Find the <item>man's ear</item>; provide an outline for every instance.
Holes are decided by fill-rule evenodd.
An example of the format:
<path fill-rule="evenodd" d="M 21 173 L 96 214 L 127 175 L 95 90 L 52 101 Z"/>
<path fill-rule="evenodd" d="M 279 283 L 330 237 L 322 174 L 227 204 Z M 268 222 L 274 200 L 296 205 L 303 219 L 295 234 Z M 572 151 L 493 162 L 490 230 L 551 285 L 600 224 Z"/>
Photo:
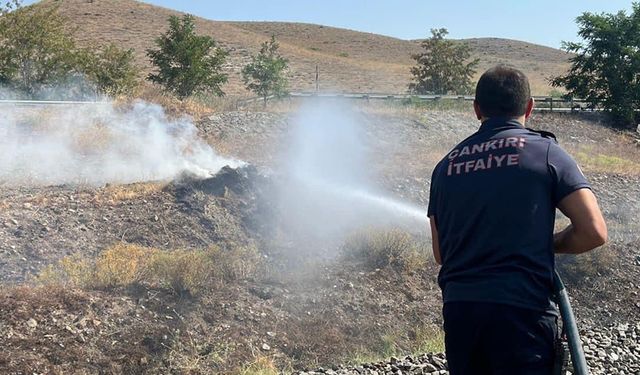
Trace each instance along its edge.
<path fill-rule="evenodd" d="M 478 103 L 474 100 L 473 103 L 474 110 L 478 120 L 482 120 L 483 116 L 482 112 Z"/>
<path fill-rule="evenodd" d="M 530 116 L 534 107 L 534 99 L 532 98 L 530 98 L 527 104 L 527 107 L 525 113 L 525 119 L 528 119 Z"/>

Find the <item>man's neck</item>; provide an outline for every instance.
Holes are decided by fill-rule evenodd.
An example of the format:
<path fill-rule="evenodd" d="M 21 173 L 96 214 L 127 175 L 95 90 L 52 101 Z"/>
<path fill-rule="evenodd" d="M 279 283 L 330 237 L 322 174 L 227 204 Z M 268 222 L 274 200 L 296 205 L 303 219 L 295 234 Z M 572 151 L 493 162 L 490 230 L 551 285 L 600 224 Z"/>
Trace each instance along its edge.
<path fill-rule="evenodd" d="M 526 120 L 526 116 L 524 115 L 516 117 L 508 118 L 508 120 L 514 120 L 518 122 L 524 126 Z M 492 119 L 489 117 L 484 117 L 484 115 L 481 119 L 481 123 L 483 123 L 486 121 Z"/>

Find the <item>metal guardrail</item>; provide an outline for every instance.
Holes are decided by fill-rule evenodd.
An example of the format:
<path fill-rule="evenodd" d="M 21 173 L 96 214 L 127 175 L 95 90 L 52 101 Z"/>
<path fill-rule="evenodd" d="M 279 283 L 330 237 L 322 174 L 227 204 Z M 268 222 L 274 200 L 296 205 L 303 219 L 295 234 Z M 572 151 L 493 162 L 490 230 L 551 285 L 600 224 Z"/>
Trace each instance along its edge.
<path fill-rule="evenodd" d="M 426 101 L 473 101 L 476 97 L 465 95 L 422 95 L 400 94 L 378 93 L 350 93 L 306 92 L 290 92 L 287 98 L 310 98 L 314 97 L 323 98 L 338 98 L 362 100 L 385 100 L 398 101 L 403 100 Z M 558 97 L 544 96 L 533 96 L 536 103 L 535 110 L 540 111 L 566 112 L 583 111 L 587 110 L 592 111 L 600 111 L 602 108 L 593 108 L 586 100 L 580 99 L 566 99 Z M 237 102 L 241 105 L 262 101 L 264 98 L 250 98 Z M 268 100 L 276 98 L 274 96 L 268 96 Z"/>
<path fill-rule="evenodd" d="M 107 105 L 109 102 L 85 101 L 56 101 L 24 100 L 0 100 L 0 105 L 25 106 L 53 106 L 76 105 Z"/>
<path fill-rule="evenodd" d="M 475 96 L 435 95 L 422 95 L 400 94 L 376 93 L 340 93 L 306 92 L 291 92 L 287 98 L 309 98 L 313 97 L 324 98 L 339 98 L 359 100 L 380 100 L 399 101 L 403 100 L 422 101 L 473 101 Z M 603 109 L 595 107 L 594 109 L 586 100 L 580 99 L 572 99 L 568 100 L 563 98 L 544 96 L 533 96 L 536 103 L 535 110 L 540 111 L 566 112 L 583 111 L 587 110 L 592 111 L 599 111 Z M 4 105 L 21 106 L 53 106 L 76 105 L 107 105 L 109 102 L 89 101 L 50 101 L 28 100 L 0 100 L 0 106 Z M 262 101 L 264 98 L 256 97 L 254 98 L 238 100 L 237 104 L 241 106 L 256 102 Z M 268 96 L 268 100 L 276 98 L 274 96 Z"/>

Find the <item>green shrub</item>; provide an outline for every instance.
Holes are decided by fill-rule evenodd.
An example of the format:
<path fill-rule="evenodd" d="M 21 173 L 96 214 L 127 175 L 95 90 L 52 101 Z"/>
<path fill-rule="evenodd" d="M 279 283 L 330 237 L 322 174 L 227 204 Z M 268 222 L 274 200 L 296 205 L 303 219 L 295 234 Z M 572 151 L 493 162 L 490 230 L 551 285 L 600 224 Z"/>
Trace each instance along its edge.
<path fill-rule="evenodd" d="M 98 92 L 111 96 L 131 95 L 139 85 L 138 77 L 139 73 L 139 69 L 134 63 L 134 49 L 129 49 L 125 50 L 118 47 L 114 44 L 109 44 L 108 46 L 98 49 L 97 52 L 87 49 L 81 51 L 78 58 L 81 69 L 87 79 L 95 85 Z"/>
<path fill-rule="evenodd" d="M 225 95 L 220 86 L 227 82 L 227 75 L 221 72 L 222 68 L 229 51 L 218 47 L 214 39 L 205 35 L 201 36 L 195 33 L 195 18 L 191 15 L 185 15 L 181 19 L 176 16 L 169 17 L 169 30 L 154 41 L 158 49 L 147 50 L 147 54 L 157 71 L 148 75 L 148 80 L 161 85 L 168 91 L 174 93 L 178 98 L 183 99 L 197 93 L 212 93 L 219 96 Z"/>
<path fill-rule="evenodd" d="M 259 53 L 251 57 L 251 62 L 244 66 L 242 70 L 242 78 L 246 88 L 262 98 L 265 107 L 269 96 L 282 97 L 288 95 L 288 81 L 286 74 L 288 67 L 288 60 L 278 53 L 279 45 L 273 35 L 270 40 L 262 43 Z"/>
<path fill-rule="evenodd" d="M 612 115 L 615 125 L 621 127 L 636 127 L 638 118 L 636 110 L 640 104 L 640 81 L 636 79 L 640 58 L 640 51 L 638 47 L 638 30 L 640 26 L 640 3 L 632 3 L 630 14 L 623 11 L 615 13 L 597 13 L 585 12 L 576 19 L 581 42 L 563 42 L 563 49 L 571 54 L 569 58 L 571 66 L 566 74 L 552 79 L 551 84 L 556 87 L 564 87 L 569 96 L 586 99 L 592 106 L 601 106 Z"/>

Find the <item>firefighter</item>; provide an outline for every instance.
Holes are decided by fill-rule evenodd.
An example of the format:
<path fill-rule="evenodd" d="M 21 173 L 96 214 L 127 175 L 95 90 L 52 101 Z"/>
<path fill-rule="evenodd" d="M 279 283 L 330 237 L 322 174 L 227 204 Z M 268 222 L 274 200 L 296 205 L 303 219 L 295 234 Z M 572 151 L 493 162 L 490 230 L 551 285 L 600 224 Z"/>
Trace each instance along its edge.
<path fill-rule="evenodd" d="M 437 164 L 432 174 L 428 212 L 431 227 L 434 257 L 441 266 L 438 282 L 442 291 L 446 355 L 451 375 L 477 374 L 551 374 L 554 360 L 554 344 L 557 337 L 557 308 L 552 301 L 554 262 L 554 253 L 579 254 L 598 247 L 606 241 L 607 229 L 597 202 L 588 182 L 576 163 L 557 143 L 552 133 L 532 131 L 524 127 L 534 107 L 527 78 L 521 71 L 505 66 L 496 66 L 483 74 L 477 84 L 474 105 L 476 115 L 481 124 L 478 131 L 460 143 Z M 566 229 L 554 234 L 556 207 L 572 222 Z"/>

